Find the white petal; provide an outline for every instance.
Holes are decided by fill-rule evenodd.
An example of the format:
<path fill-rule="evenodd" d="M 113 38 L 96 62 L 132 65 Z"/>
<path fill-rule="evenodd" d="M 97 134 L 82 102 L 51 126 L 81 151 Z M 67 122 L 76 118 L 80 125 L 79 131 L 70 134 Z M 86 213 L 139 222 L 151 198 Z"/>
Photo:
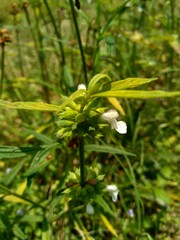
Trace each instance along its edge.
<path fill-rule="evenodd" d="M 113 120 L 119 117 L 119 115 L 117 111 L 112 109 L 102 114 L 101 118 L 104 120 L 108 121 L 109 123 L 112 119 Z"/>
<path fill-rule="evenodd" d="M 110 126 L 111 124 L 111 129 L 116 129 L 117 127 L 117 120 L 115 119 L 113 119 L 109 121 Z"/>
<path fill-rule="evenodd" d="M 78 87 L 78 91 L 79 89 L 86 90 L 86 86 L 83 84 L 79 84 Z"/>
<path fill-rule="evenodd" d="M 116 185 L 107 185 L 106 187 L 107 191 L 111 192 L 115 192 L 119 190 L 118 189 Z"/>
<path fill-rule="evenodd" d="M 106 188 L 109 193 L 111 197 L 113 202 L 116 202 L 118 197 L 118 189 L 116 185 L 110 185 L 106 186 Z"/>
<path fill-rule="evenodd" d="M 126 134 L 127 132 L 127 124 L 123 121 L 117 121 L 116 124 L 117 125 L 113 128 L 117 129 L 115 130 L 121 134 Z"/>
<path fill-rule="evenodd" d="M 93 207 L 89 202 L 86 206 L 86 210 L 87 214 L 91 214 L 90 215 L 94 214 L 94 208 Z"/>
<path fill-rule="evenodd" d="M 112 192 L 111 197 L 113 202 L 116 202 L 118 197 L 118 191 L 113 193 Z"/>

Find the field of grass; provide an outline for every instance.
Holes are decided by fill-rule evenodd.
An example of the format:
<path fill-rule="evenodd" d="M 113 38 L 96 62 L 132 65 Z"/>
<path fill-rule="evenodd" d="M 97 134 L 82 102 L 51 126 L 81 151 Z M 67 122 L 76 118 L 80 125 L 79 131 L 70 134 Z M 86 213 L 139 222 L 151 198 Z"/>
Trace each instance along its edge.
<path fill-rule="evenodd" d="M 148 1 L 144 0 L 86 0 L 0 0 L 0 240 L 57 240 L 100 239 L 127 240 L 180 240 L 180 198 L 179 175 L 180 153 L 180 53 L 179 32 L 180 20 L 179 16 L 180 4 L 177 0 Z"/>

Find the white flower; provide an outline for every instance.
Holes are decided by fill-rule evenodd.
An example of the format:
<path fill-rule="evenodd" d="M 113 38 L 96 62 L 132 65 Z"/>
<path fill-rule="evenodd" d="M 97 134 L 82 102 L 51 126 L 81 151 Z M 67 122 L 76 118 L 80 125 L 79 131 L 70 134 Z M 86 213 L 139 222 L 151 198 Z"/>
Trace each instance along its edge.
<path fill-rule="evenodd" d="M 111 129 L 114 129 L 121 134 L 126 134 L 127 132 L 127 126 L 125 122 L 123 121 L 118 121 L 116 120 L 119 116 L 118 112 L 115 110 L 112 109 L 110 110 L 109 111 L 102 114 L 101 118 L 106 121 L 109 121 L 107 122 L 111 125 Z"/>
<path fill-rule="evenodd" d="M 106 189 L 109 193 L 111 197 L 113 202 L 116 202 L 118 197 L 118 189 L 116 185 L 108 185 L 107 184 Z"/>
<path fill-rule="evenodd" d="M 87 0 L 87 1 L 90 5 L 91 1 L 91 0 Z"/>
<path fill-rule="evenodd" d="M 11 172 L 12 169 L 10 168 L 8 168 L 4 171 L 7 173 Z"/>
<path fill-rule="evenodd" d="M 86 86 L 83 84 L 79 84 L 78 86 L 78 90 L 83 89 L 81 90 L 86 90 Z"/>
<path fill-rule="evenodd" d="M 88 203 L 86 206 L 86 210 L 87 214 L 93 215 L 94 213 L 94 209 L 92 205 L 90 204 L 92 203 Z"/>

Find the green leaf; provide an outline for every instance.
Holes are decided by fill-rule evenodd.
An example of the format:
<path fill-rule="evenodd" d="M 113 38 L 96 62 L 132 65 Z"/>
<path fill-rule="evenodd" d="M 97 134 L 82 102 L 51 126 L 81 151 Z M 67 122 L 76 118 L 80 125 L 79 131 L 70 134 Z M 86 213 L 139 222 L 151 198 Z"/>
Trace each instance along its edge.
<path fill-rule="evenodd" d="M 110 89 L 110 85 L 111 79 L 108 75 L 104 74 L 98 74 L 94 76 L 90 81 L 88 87 L 88 89 L 91 94 L 94 93 Z"/>
<path fill-rule="evenodd" d="M 24 173 L 24 177 L 25 175 L 26 177 L 31 175 L 39 171 L 40 171 L 46 167 L 51 161 L 46 159 L 50 151 L 49 149 L 45 149 L 45 150 L 37 152 L 33 159 L 32 160 L 32 161 L 30 168 Z"/>
<path fill-rule="evenodd" d="M 88 151 L 93 151 L 106 153 L 119 154 L 123 155 L 136 156 L 135 154 L 122 150 L 115 148 L 105 145 L 101 146 L 103 145 L 90 144 L 86 144 L 88 145 L 85 145 L 85 150 Z"/>
<path fill-rule="evenodd" d="M 95 201 L 107 212 L 112 216 L 115 217 L 115 214 L 114 213 L 106 202 L 103 198 L 102 196 L 98 195 L 95 197 Z"/>
<path fill-rule="evenodd" d="M 42 102 L 10 102 L 2 100 L 0 100 L 0 106 L 6 108 L 20 109 L 29 110 L 47 111 L 51 111 L 54 112 L 59 110 L 59 106 L 57 105 L 49 104 Z"/>
<path fill-rule="evenodd" d="M 10 184 L 16 177 L 18 173 L 24 164 L 26 160 L 27 159 L 23 159 L 23 160 L 19 162 L 19 163 L 15 165 L 16 166 L 12 168 L 10 172 L 5 174 L 2 179 L 2 184 L 3 182 L 6 186 Z"/>
<path fill-rule="evenodd" d="M 27 133 L 32 135 L 37 139 L 45 143 L 46 144 L 52 144 L 53 142 L 53 140 L 45 135 L 41 133 L 39 133 L 36 131 L 26 128 L 26 131 Z"/>
<path fill-rule="evenodd" d="M 56 218 L 57 214 L 54 214 L 54 210 L 57 205 L 59 206 L 60 204 L 60 200 L 61 202 L 62 198 L 64 198 L 64 195 L 59 195 L 61 196 L 56 196 L 49 205 L 48 207 L 49 209 L 48 218 L 48 222 L 50 222 Z"/>
<path fill-rule="evenodd" d="M 120 90 L 118 91 L 109 91 L 97 93 L 92 95 L 93 99 L 95 97 L 109 97 L 126 98 L 144 99 L 157 98 L 162 98 L 171 97 L 180 96 L 180 91 L 172 92 L 168 92 L 156 90 L 150 91 L 132 90 Z"/>
<path fill-rule="evenodd" d="M 149 83 L 149 82 L 157 80 L 157 78 L 149 78 L 151 79 L 143 78 L 127 78 L 127 79 L 115 81 L 116 82 L 111 83 L 111 90 L 114 91 L 130 88 L 134 88 L 141 85 Z"/>
<path fill-rule="evenodd" d="M 4 159 L 3 158 L 7 159 L 23 157 L 27 155 L 28 154 L 32 154 L 36 152 L 41 149 L 43 148 L 39 147 L 24 147 L 8 146 L 0 146 L 0 159 Z"/>
<path fill-rule="evenodd" d="M 13 231 L 15 236 L 19 238 L 17 239 L 22 239 L 22 240 L 26 238 L 25 234 L 23 232 L 19 226 L 20 225 L 16 224 L 13 226 Z"/>
<path fill-rule="evenodd" d="M 116 230 L 114 228 L 107 218 L 102 214 L 100 214 L 100 216 L 104 224 L 111 233 L 116 237 L 118 237 Z"/>

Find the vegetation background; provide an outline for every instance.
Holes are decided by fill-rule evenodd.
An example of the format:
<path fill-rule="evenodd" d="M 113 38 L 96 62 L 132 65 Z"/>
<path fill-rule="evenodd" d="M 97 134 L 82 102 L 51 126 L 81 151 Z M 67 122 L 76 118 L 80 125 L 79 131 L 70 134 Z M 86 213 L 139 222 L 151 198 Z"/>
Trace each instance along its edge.
<path fill-rule="evenodd" d="M 86 214 L 82 205 L 72 206 L 66 202 L 61 201 L 61 191 L 65 185 L 65 181 L 68 171 L 74 171 L 78 166 L 78 153 L 76 147 L 76 142 L 62 141 L 56 138 L 57 127 L 55 114 L 35 111 L 12 110 L 0 108 L 0 240 L 33 239 L 155 239 L 176 240 L 180 238 L 179 186 L 180 136 L 179 122 L 180 124 L 179 98 L 143 100 L 121 100 L 121 105 L 126 113 L 123 118 L 128 125 L 128 135 L 120 136 L 113 132 L 104 136 L 100 142 L 94 140 L 90 143 L 98 146 L 86 152 L 86 165 L 96 165 L 105 176 L 106 184 L 113 183 L 119 187 L 119 201 L 115 204 L 105 195 L 108 206 L 102 204 L 95 212 L 93 216 Z M 180 71 L 179 62 L 180 46 L 179 41 L 180 5 L 179 1 L 171 0 L 148 1 L 144 0 L 129 0 L 125 1 L 109 0 L 76 1 L 38 0 L 21 1 L 15 0 L 0 0 L 0 63 L 1 99 L 11 101 L 41 101 L 54 104 L 60 103 L 60 94 L 69 95 L 77 89 L 78 84 L 87 82 L 97 73 L 106 73 L 114 80 L 124 79 L 130 77 L 156 77 L 159 79 L 143 89 L 161 89 L 171 91 L 180 90 Z M 133 154 L 116 154 L 106 151 L 108 146 L 125 151 Z M 98 152 L 99 143 L 104 146 L 104 151 Z M 133 210 L 134 216 L 127 215 L 129 208 Z"/>

